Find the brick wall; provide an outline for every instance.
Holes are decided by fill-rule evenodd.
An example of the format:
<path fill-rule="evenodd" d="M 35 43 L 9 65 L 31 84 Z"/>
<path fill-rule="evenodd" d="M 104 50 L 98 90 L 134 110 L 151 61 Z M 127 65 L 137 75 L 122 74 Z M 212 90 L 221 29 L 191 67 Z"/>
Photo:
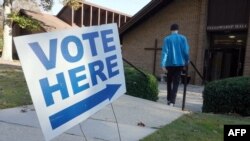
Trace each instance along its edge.
<path fill-rule="evenodd" d="M 197 51 L 197 55 L 196 62 L 194 62 L 197 68 L 202 75 L 203 75 L 204 63 L 204 59 L 205 49 L 208 48 L 208 44 L 206 28 L 207 22 L 207 16 L 208 0 L 202 0 L 201 4 L 199 26 L 198 36 L 197 45 L 198 43 Z M 195 84 L 200 84 L 202 83 L 202 79 L 200 77 L 196 72 L 194 78 Z"/>
<path fill-rule="evenodd" d="M 123 36 L 123 57 L 130 61 L 135 65 L 140 68 L 144 70 L 153 73 L 153 59 L 154 51 L 145 50 L 145 48 L 153 48 L 154 46 L 155 39 L 159 40 L 158 41 L 158 47 L 161 47 L 162 45 L 163 38 L 170 33 L 169 29 L 171 24 L 175 23 L 179 24 L 180 28 L 180 33 L 185 35 L 188 39 L 190 47 L 190 55 L 191 59 L 195 64 L 197 61 L 197 57 L 199 60 L 203 60 L 201 53 L 202 49 L 201 49 L 203 42 L 197 40 L 204 40 L 204 38 L 200 38 L 201 34 L 202 33 L 198 33 L 203 31 L 205 27 L 201 27 L 207 25 L 203 22 L 200 22 L 201 19 L 203 20 L 205 18 L 201 18 L 201 14 L 202 9 L 202 0 L 190 0 L 186 1 L 182 0 L 176 0 L 161 10 L 157 13 L 151 16 L 150 18 L 128 32 Z M 157 56 L 156 71 L 156 75 L 158 76 L 163 73 L 160 66 L 161 52 L 162 51 L 158 51 Z M 195 74 L 194 70 L 190 67 L 191 82 L 194 82 Z M 198 64 L 203 66 L 201 61 L 198 61 Z M 198 68 L 202 68 L 200 65 Z M 201 26 L 200 24 L 205 24 Z"/>
<path fill-rule="evenodd" d="M 250 76 L 250 15 L 249 18 L 248 29 L 247 42 L 245 56 L 244 70 L 243 73 L 244 76 Z"/>

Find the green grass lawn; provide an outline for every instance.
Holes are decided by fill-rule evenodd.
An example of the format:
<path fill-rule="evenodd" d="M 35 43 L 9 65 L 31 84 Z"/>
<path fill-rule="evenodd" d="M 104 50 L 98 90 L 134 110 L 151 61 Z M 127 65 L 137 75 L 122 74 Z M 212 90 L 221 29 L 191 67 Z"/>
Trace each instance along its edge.
<path fill-rule="evenodd" d="M 223 132 L 225 123 L 226 124 L 250 124 L 250 117 L 242 117 L 234 115 L 225 115 L 211 114 L 199 113 L 196 113 L 192 114 L 186 114 L 170 124 L 160 129 L 151 135 L 140 141 L 223 141 L 223 136 L 224 136 Z"/>
<path fill-rule="evenodd" d="M 32 104 L 32 103 L 30 95 L 28 91 L 27 85 L 25 81 L 23 73 L 20 67 L 10 65 L 6 65 L 0 64 L 0 109 L 8 108 L 13 107 L 25 105 Z"/>

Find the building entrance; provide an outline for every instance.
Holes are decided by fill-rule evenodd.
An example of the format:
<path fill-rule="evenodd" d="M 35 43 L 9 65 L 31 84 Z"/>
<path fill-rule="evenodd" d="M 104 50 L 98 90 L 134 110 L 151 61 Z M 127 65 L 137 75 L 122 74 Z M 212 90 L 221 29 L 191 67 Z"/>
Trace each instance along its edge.
<path fill-rule="evenodd" d="M 245 33 L 226 33 L 228 34 L 222 33 L 212 33 L 211 38 L 210 44 L 210 48 L 206 50 L 205 55 L 205 76 L 206 80 L 211 81 L 225 78 L 238 76 L 242 76 L 243 72 L 244 57 L 245 55 L 246 38 L 247 34 Z"/>

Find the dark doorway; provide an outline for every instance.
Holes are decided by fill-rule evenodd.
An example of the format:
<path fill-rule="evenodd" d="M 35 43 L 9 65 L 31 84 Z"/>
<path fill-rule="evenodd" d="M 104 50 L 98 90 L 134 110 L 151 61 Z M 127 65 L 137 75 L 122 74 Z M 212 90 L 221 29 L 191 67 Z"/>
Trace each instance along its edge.
<path fill-rule="evenodd" d="M 211 81 L 225 78 L 238 76 L 242 76 L 243 72 L 244 57 L 245 55 L 246 38 L 247 34 L 245 33 L 211 33 L 210 38 L 211 36 L 210 48 L 206 50 L 205 55 L 205 72 L 204 70 L 206 80 Z"/>

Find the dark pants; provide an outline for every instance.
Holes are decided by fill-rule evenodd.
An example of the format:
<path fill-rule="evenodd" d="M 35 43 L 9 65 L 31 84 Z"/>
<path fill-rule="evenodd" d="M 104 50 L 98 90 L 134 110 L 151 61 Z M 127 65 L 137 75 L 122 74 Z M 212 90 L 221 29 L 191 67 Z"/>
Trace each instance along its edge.
<path fill-rule="evenodd" d="M 166 67 L 167 71 L 168 71 L 167 74 L 167 98 L 168 102 L 175 104 L 176 97 L 178 89 L 178 88 L 180 81 L 181 73 L 183 69 L 182 65 L 177 67 Z"/>

